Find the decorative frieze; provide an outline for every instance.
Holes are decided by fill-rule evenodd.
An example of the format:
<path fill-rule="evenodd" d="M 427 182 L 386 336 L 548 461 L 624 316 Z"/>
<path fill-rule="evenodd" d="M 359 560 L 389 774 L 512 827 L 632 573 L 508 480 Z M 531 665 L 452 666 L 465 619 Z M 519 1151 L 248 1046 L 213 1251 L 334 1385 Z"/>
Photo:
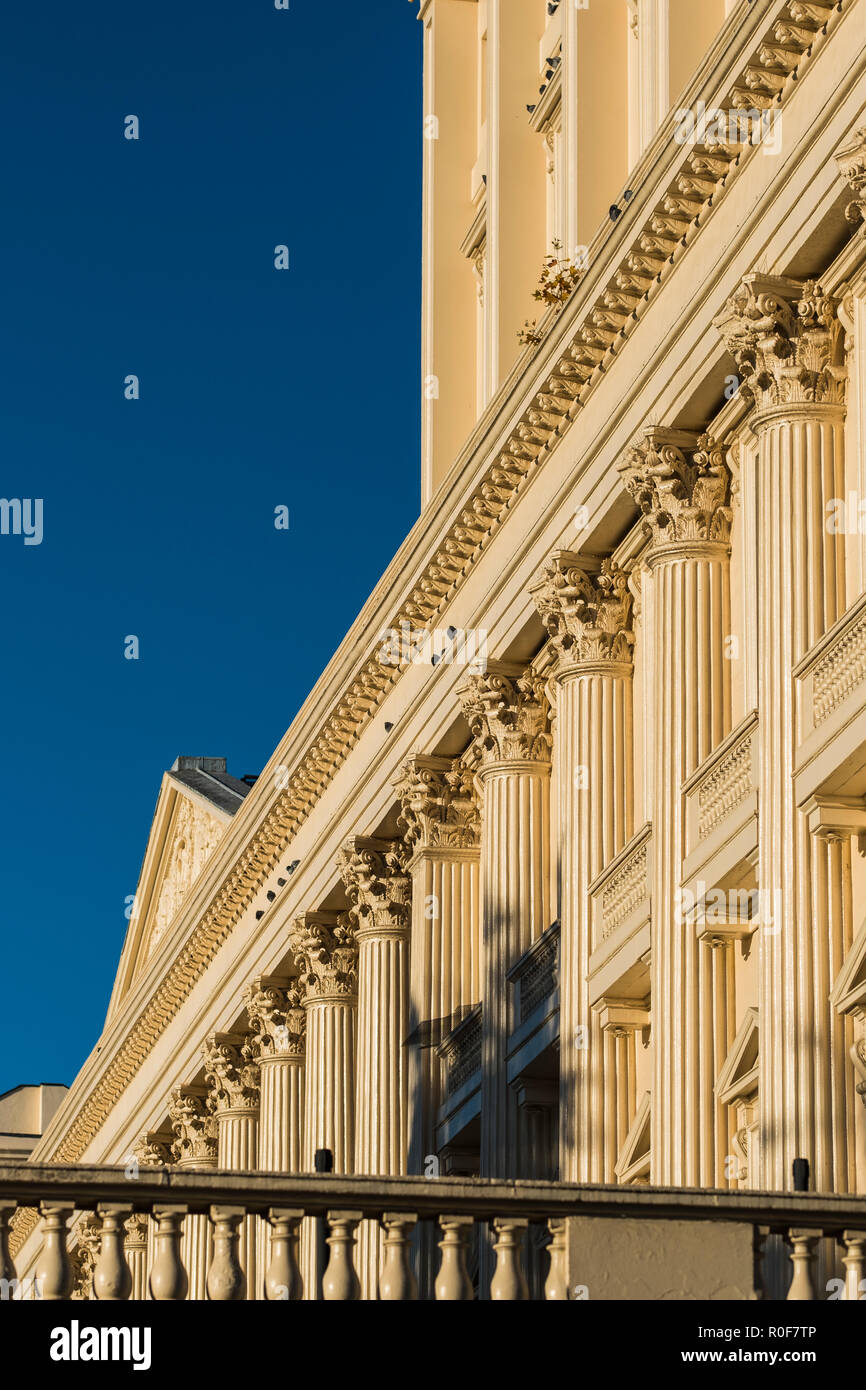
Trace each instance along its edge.
<path fill-rule="evenodd" d="M 215 1033 L 208 1038 L 202 1049 L 205 1076 L 211 1087 L 210 1101 L 217 1113 L 230 1112 L 256 1112 L 259 1102 L 259 1066 L 251 1059 L 248 1042 L 241 1035 Z"/>
<path fill-rule="evenodd" d="M 559 657 L 573 664 L 606 661 L 630 663 L 634 637 L 631 627 L 632 596 L 629 590 L 627 573 L 607 557 L 602 562 L 560 549 L 552 554 L 531 592 L 538 612 Z"/>
<path fill-rule="evenodd" d="M 306 1014 L 302 1004 L 302 991 L 297 984 L 289 984 L 267 977 L 260 977 L 247 990 L 245 999 L 251 1031 L 249 1046 L 252 1054 L 259 1062 L 274 1057 L 303 1057 L 305 1050 Z"/>
<path fill-rule="evenodd" d="M 355 923 L 349 913 L 330 913 L 308 912 L 296 918 L 289 930 L 289 940 L 299 971 L 298 983 L 305 1006 L 315 1001 L 331 998 L 349 1000 L 357 995 L 357 931 Z"/>
<path fill-rule="evenodd" d="M 406 762 L 395 785 L 401 804 L 401 812 L 398 825 L 410 850 L 439 848 L 446 849 L 476 849 L 480 841 L 480 812 L 472 771 L 462 759 L 455 760 L 419 755 L 415 755 Z"/>
<path fill-rule="evenodd" d="M 550 712 L 542 678 L 530 670 L 523 670 L 505 663 L 490 661 L 485 672 L 473 672 L 458 692 L 462 707 L 480 755 L 481 771 L 493 764 L 516 761 L 546 763 L 550 758 L 552 742 L 549 730 Z"/>
<path fill-rule="evenodd" d="M 801 281 L 755 273 L 747 275 L 713 322 L 735 360 L 741 379 L 741 389 L 750 395 L 760 410 L 809 404 L 844 405 L 846 376 L 844 363 L 843 330 L 838 315 L 838 301 L 825 293 L 816 280 Z"/>
<path fill-rule="evenodd" d="M 701 542 L 713 542 L 726 545 L 729 541 L 732 519 L 730 504 L 731 475 L 726 462 L 724 447 L 707 434 L 696 437 L 680 431 L 649 426 L 640 442 L 630 449 L 618 467 L 624 486 L 644 515 L 644 528 L 655 552 L 674 546 L 691 545 Z"/>
<path fill-rule="evenodd" d="M 218 1124 L 206 1089 L 202 1087 L 181 1087 L 173 1091 L 169 1108 L 169 1117 L 175 1138 L 172 1148 L 174 1161 L 185 1166 L 199 1164 L 215 1166 L 218 1158 Z"/>

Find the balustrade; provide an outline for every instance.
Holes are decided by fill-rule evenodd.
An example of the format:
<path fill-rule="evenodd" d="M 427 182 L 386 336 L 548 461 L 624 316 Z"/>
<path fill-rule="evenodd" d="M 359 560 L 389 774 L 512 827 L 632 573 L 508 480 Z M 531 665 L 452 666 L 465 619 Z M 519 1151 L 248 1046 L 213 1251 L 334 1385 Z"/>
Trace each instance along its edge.
<path fill-rule="evenodd" d="M 68 1300 L 73 1294 L 73 1262 L 69 1255 L 79 1215 L 87 1213 L 98 1238 L 91 1290 L 97 1300 L 129 1300 L 139 1288 L 129 1264 L 125 1233 L 132 1215 L 151 1217 L 155 1224 L 155 1248 L 148 1286 L 153 1300 L 176 1301 L 187 1299 L 188 1280 L 182 1257 L 181 1233 L 184 1217 L 194 1213 L 211 1223 L 214 1249 L 207 1280 L 207 1298 L 215 1302 L 243 1300 L 247 1287 L 238 1245 L 245 1218 L 264 1217 L 272 1228 L 270 1261 L 263 1283 L 267 1300 L 300 1301 L 304 1292 L 298 1257 L 299 1231 L 305 1217 L 324 1217 L 330 1256 L 320 1287 L 324 1301 L 354 1301 L 361 1297 L 357 1249 L 358 1228 L 363 1221 L 375 1222 L 383 1243 L 377 1295 L 383 1301 L 413 1301 L 419 1297 L 412 1253 L 412 1234 L 417 1221 L 438 1225 L 440 1258 L 432 1295 L 440 1301 L 527 1300 L 524 1248 L 529 1227 L 545 1224 L 550 1235 L 544 1299 L 558 1302 L 574 1296 L 569 1287 L 569 1258 L 580 1257 L 580 1219 L 614 1217 L 646 1220 L 648 1242 L 654 1221 L 702 1222 L 701 1236 L 711 1252 L 714 1223 L 753 1228 L 755 1247 L 769 1234 L 784 1236 L 789 1258 L 788 1300 L 866 1299 L 866 1198 L 805 1193 L 704 1192 L 538 1182 L 502 1182 L 480 1179 L 276 1174 L 142 1169 L 136 1181 L 127 1180 L 122 1169 L 0 1164 L 0 1297 Z M 17 1269 L 9 1248 L 16 1207 L 40 1209 L 42 1245 Z M 491 1228 L 494 1262 L 488 1286 L 474 1287 L 467 1257 L 475 1225 Z M 824 1289 L 816 1287 L 816 1250 L 822 1237 L 836 1240 L 846 1276 Z"/>

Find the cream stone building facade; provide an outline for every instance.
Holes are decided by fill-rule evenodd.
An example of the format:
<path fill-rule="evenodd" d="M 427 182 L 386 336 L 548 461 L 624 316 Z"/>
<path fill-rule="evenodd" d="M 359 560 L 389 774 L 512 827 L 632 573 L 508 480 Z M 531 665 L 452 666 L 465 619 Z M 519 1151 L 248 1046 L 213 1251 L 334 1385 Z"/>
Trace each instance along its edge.
<path fill-rule="evenodd" d="M 202 1297 L 316 1296 L 324 1260 L 310 1202 L 283 1197 L 264 1221 L 264 1200 L 189 1211 L 206 1173 L 308 1174 L 327 1150 L 345 1195 L 330 1214 L 330 1297 L 409 1297 L 408 1249 L 422 1297 L 525 1296 L 577 1297 L 593 1240 L 569 1240 L 575 1183 L 606 1212 L 618 1201 L 634 1246 L 608 1247 L 589 1297 L 643 1296 L 627 1274 L 650 1237 L 639 1213 L 676 1215 L 672 1189 L 722 1189 L 721 1209 L 790 1238 L 796 1298 L 842 1274 L 854 1298 L 865 1272 L 866 1032 L 866 0 L 421 0 L 425 67 L 422 514 L 253 787 L 235 782 L 220 759 L 183 758 L 165 778 L 104 1031 L 33 1155 L 33 1163 L 125 1166 L 130 1194 L 166 1168 L 188 1210 L 124 1214 L 114 1189 L 101 1215 L 72 1216 L 73 1201 L 14 1216 L 11 1242 L 19 1274 L 40 1270 L 66 1227 L 86 1294 L 100 1244 L 116 1258 L 121 1214 L 134 1295 L 169 1297 Z M 713 1286 L 684 1227 L 660 1236 L 680 1296 L 755 1296 L 742 1250 Z M 775 1219 L 802 1158 L 823 1217 Z M 526 1209 L 493 1210 L 480 1180 L 523 1179 Z M 786 1247 L 769 1241 L 764 1288 L 786 1294 Z M 559 297 L 533 300 L 548 256 Z M 494 1216 L 495 1249 L 467 1214 L 475 1192 L 479 1222 Z M 544 1192 L 552 1220 L 552 1253 L 539 1235 Z M 683 1218 L 705 1208 L 683 1193 Z M 301 1285 L 289 1257 L 299 1236 Z"/>

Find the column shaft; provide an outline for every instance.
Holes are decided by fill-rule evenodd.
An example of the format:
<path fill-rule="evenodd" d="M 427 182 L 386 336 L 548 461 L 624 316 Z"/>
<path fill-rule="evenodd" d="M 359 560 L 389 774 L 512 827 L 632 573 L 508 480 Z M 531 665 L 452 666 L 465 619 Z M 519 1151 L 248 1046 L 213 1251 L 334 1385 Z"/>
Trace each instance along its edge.
<path fill-rule="evenodd" d="M 219 1168 L 235 1171 L 254 1171 L 257 1166 L 258 1132 L 258 1120 L 256 1112 L 227 1110 L 219 1113 Z M 239 1260 L 247 1280 L 247 1299 L 254 1299 L 257 1295 L 258 1282 L 256 1252 L 258 1240 L 258 1217 L 246 1216 L 240 1224 L 238 1250 Z"/>
<path fill-rule="evenodd" d="M 605 1045 L 599 1017 L 589 1004 L 589 960 L 593 949 L 590 883 L 627 843 L 633 832 L 632 730 L 632 667 L 609 661 L 607 669 L 583 672 L 577 666 L 560 678 L 557 729 L 562 742 L 560 788 L 562 891 L 560 1064 L 561 1070 L 561 1177 L 566 1181 L 613 1182 L 621 1123 L 616 1054 L 611 1047 L 606 1065 Z M 627 1072 L 620 1077 L 627 1096 Z"/>
<path fill-rule="evenodd" d="M 711 948 L 699 940 L 697 924 L 684 918 L 679 890 L 684 856 L 684 801 L 681 785 L 730 731 L 730 663 L 725 660 L 724 641 L 730 631 L 729 560 L 727 548 L 707 545 L 691 553 L 661 549 L 653 559 L 656 664 L 654 702 L 657 719 L 655 750 L 653 826 L 653 871 L 652 1002 L 654 1054 L 652 1181 L 664 1184 L 714 1186 L 717 1176 L 715 1078 L 725 1058 L 715 1054 Z"/>
<path fill-rule="evenodd" d="M 789 1188 L 793 1158 L 808 1157 L 817 1191 L 847 1191 L 848 1179 L 849 1078 L 847 1074 L 845 1024 L 828 1001 L 829 989 L 852 941 L 850 874 L 842 871 L 849 849 L 811 840 L 805 817 L 795 804 L 793 774 L 796 740 L 793 667 L 845 610 L 843 537 L 826 528 L 826 502 L 844 494 L 842 409 L 812 403 L 765 412 L 754 423 L 759 439 L 759 519 L 763 544 L 759 552 L 759 671 L 761 735 L 759 859 L 765 926 L 762 932 L 760 1085 L 762 1186 Z"/>
<path fill-rule="evenodd" d="M 481 1175 L 502 1178 L 519 1176 L 520 1147 L 517 1101 L 506 1081 L 506 1045 L 511 1026 L 510 1000 L 506 979 L 508 970 L 551 924 L 549 860 L 550 824 L 550 768 L 545 762 L 490 763 L 481 773 L 482 795 L 481 903 L 482 1049 Z"/>

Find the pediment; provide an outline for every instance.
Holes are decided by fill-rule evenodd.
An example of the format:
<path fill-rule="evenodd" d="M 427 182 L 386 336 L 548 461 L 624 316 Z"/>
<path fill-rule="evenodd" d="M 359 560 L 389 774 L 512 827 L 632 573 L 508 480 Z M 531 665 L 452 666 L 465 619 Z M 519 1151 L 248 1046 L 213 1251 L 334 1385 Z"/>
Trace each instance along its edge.
<path fill-rule="evenodd" d="M 108 1014 L 110 1018 L 133 983 L 157 953 L 192 888 L 218 844 L 248 788 L 225 774 L 223 759 L 178 759 L 174 767 L 164 774 L 145 853 Z M 216 775 L 185 765 L 197 762 L 223 766 Z"/>
<path fill-rule="evenodd" d="M 721 1104 L 728 1104 L 756 1093 L 758 1085 L 759 1041 L 759 1017 L 757 1008 L 752 1007 L 747 1009 L 732 1043 L 716 1083 L 716 1094 Z"/>
<path fill-rule="evenodd" d="M 831 991 L 830 999 L 837 1011 L 842 1014 L 866 1013 L 866 921 L 864 921 L 852 944 L 842 968 L 839 973 Z"/>
<path fill-rule="evenodd" d="M 614 1168 L 619 1183 L 628 1184 L 648 1180 L 650 1169 L 651 1131 L 651 1093 L 646 1091 L 637 1108 L 634 1120 L 626 1138 L 620 1156 Z"/>

